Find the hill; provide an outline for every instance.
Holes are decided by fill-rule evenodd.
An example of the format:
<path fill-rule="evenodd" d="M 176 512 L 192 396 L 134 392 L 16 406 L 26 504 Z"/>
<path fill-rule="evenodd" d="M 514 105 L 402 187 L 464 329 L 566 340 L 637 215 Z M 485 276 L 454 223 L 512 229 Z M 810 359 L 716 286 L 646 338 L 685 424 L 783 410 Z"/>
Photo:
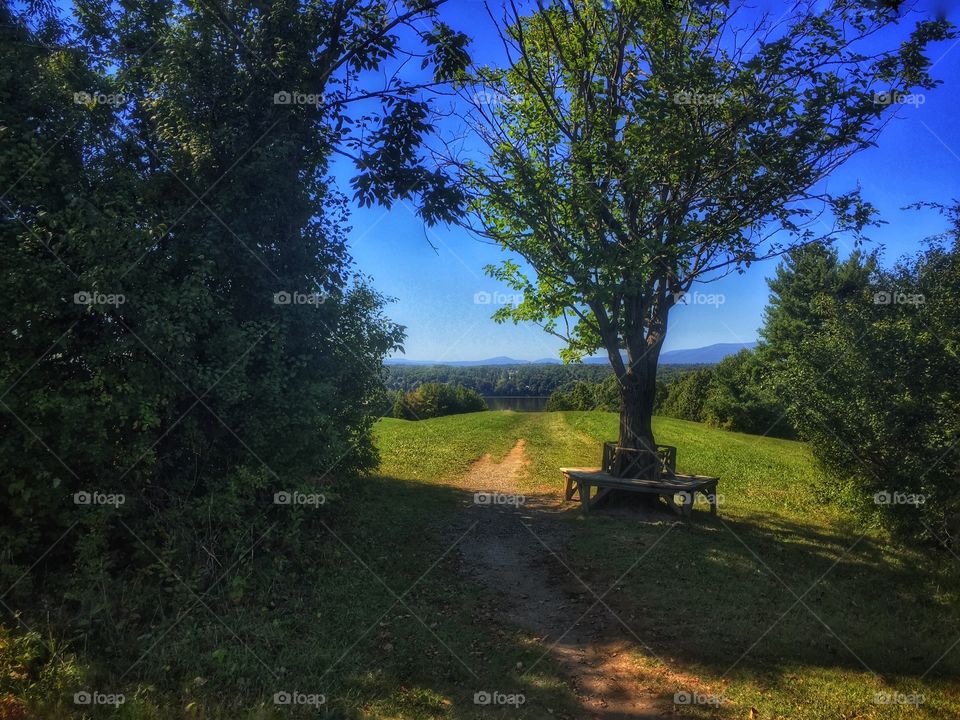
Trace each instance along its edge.
<path fill-rule="evenodd" d="M 616 437 L 617 416 L 601 412 L 541 413 L 484 412 L 417 422 L 382 420 L 376 428 L 384 481 L 376 486 L 368 517 L 383 525 L 397 513 L 422 519 L 408 535 L 406 549 L 422 556 L 421 566 L 444 551 L 459 558 L 443 578 L 452 607 L 473 607 L 499 648 L 485 647 L 481 683 L 526 691 L 525 718 L 593 716 L 597 701 L 621 708 L 627 698 L 635 717 L 676 713 L 679 701 L 685 716 L 720 718 L 764 717 L 821 720 L 829 717 L 888 718 L 891 705 L 921 719 L 960 717 L 960 698 L 955 681 L 960 657 L 947 651 L 960 633 L 960 580 L 956 566 L 935 567 L 918 553 L 894 546 L 885 535 L 860 526 L 845 504 L 825 503 L 831 487 L 803 443 L 727 432 L 680 420 L 656 418 L 657 441 L 677 446 L 680 471 L 721 476 L 719 517 L 696 509 L 691 523 L 676 523 L 670 514 L 623 506 L 581 516 L 575 503 L 561 503 L 559 466 L 596 464 L 601 440 Z M 450 652 L 471 662 L 473 620 L 459 631 L 442 635 Z M 434 684 L 430 687 L 450 697 L 455 718 L 487 717 L 470 711 L 470 700 Z M 518 505 L 477 506 L 473 493 L 481 489 Z M 576 696 L 558 692 L 556 683 L 570 688 L 571 674 L 579 679 Z M 448 527 L 431 543 L 419 528 Z M 516 642 L 536 649 L 533 668 Z M 592 672 L 584 676 L 575 656 L 588 661 Z M 502 664 L 519 669 L 502 678 Z"/>
<path fill-rule="evenodd" d="M 663 352 L 660 360 L 661 364 L 716 364 L 725 357 L 746 348 L 752 349 L 756 346 L 756 342 L 748 343 L 720 343 L 698 348 L 682 349 Z M 387 358 L 385 365 L 446 366 L 459 367 L 530 365 L 552 365 L 561 364 L 560 359 L 543 358 L 532 361 L 518 360 L 504 355 L 480 360 L 447 361 L 413 360 L 402 357 Z M 585 358 L 582 363 L 592 365 L 607 365 L 609 360 L 604 356 Z"/>

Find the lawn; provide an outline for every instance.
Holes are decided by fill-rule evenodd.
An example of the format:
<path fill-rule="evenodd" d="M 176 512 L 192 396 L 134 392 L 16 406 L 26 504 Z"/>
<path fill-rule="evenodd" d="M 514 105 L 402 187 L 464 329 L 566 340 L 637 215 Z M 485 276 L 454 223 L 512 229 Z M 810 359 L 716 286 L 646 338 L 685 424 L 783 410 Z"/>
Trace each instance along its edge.
<path fill-rule="evenodd" d="M 686 691 L 723 698 L 722 706 L 686 707 L 684 714 L 744 716 L 799 718 L 960 717 L 960 645 L 960 610 L 956 559 L 948 555 L 931 561 L 921 553 L 892 544 L 884 534 L 863 525 L 842 505 L 825 503 L 829 484 L 802 443 L 728 432 L 661 417 L 656 424 L 658 442 L 677 445 L 680 471 L 721 476 L 720 516 L 714 521 L 703 511 L 690 524 L 642 523 L 621 514 L 596 513 L 586 518 L 574 511 L 562 516 L 574 529 L 565 558 L 599 595 L 616 583 L 605 599 L 643 641 L 638 658 L 650 671 L 654 690 L 669 694 Z M 596 464 L 602 440 L 616 437 L 615 415 L 571 412 L 531 414 L 484 413 L 420 422 L 382 421 L 377 431 L 385 475 L 427 483 L 440 482 L 463 470 L 469 447 L 501 456 L 519 438 L 525 438 L 531 465 L 520 490 L 559 492 L 559 465 Z M 903 701 L 923 696 L 922 704 L 878 703 L 878 698 Z"/>
<path fill-rule="evenodd" d="M 543 641 L 507 623 L 492 593 L 463 572 L 455 544 L 470 527 L 462 520 L 472 498 L 455 484 L 484 454 L 500 460 L 523 438 L 528 462 L 516 491 L 559 498 L 561 465 L 596 464 L 602 440 L 615 437 L 617 417 L 606 413 L 533 413 L 485 412 L 414 422 L 384 418 L 374 429 L 382 464 L 377 475 L 333 487 L 324 514 L 327 532 L 304 540 L 304 558 L 273 558 L 285 578 L 295 565 L 301 582 L 274 588 L 268 576 L 239 573 L 228 581 L 237 588 L 237 605 L 219 615 L 225 629 L 215 643 L 185 631 L 195 614 L 162 639 L 124 681 L 97 676 L 99 648 L 77 649 L 59 669 L 29 687 L 24 684 L 43 644 L 0 634 L 0 693 L 27 699 L 36 717 L 87 717 L 64 696 L 95 681 L 126 694 L 125 705 L 100 715 L 128 719 L 317 717 L 310 707 L 276 707 L 271 697 L 278 689 L 325 695 L 324 718 L 462 719 L 511 717 L 580 720 L 584 715 L 558 664 L 544 654 Z M 730 433 L 663 417 L 656 424 L 658 442 L 677 445 L 679 470 L 721 476 L 719 518 L 698 510 L 690 523 L 627 512 L 580 513 L 575 503 L 550 518 L 565 530 L 557 554 L 623 621 L 643 688 L 686 717 L 823 718 L 960 718 L 960 596 L 956 558 L 936 554 L 933 559 L 891 543 L 881 532 L 861 526 L 846 506 L 824 503 L 828 484 L 802 443 Z M 523 694 L 527 700 L 521 708 L 476 706 L 473 694 L 492 689 Z M 245 602 L 243 588 L 268 587 L 269 606 Z M 676 692 L 719 703 L 672 707 Z M 878 692 L 898 701 L 922 698 L 921 704 L 876 703 Z"/>

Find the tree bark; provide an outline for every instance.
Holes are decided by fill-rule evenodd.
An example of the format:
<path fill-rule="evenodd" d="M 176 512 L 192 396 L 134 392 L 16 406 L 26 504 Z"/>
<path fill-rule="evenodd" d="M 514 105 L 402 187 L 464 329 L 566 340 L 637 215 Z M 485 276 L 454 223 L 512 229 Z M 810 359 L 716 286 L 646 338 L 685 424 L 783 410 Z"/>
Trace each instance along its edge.
<path fill-rule="evenodd" d="M 656 387 L 656 376 L 662 339 L 647 345 L 645 351 L 637 357 L 630 358 L 624 374 L 619 377 L 620 398 L 619 447 L 614 465 L 614 474 L 621 477 L 656 479 L 660 477 L 660 466 L 652 424 Z"/>

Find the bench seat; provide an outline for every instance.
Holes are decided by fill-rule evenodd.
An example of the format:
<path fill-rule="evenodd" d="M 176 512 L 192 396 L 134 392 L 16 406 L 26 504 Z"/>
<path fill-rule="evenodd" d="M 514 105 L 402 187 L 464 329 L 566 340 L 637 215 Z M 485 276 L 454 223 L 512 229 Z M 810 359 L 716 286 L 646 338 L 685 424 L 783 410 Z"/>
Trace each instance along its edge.
<path fill-rule="evenodd" d="M 711 514 L 715 515 L 717 511 L 716 488 L 719 481 L 718 477 L 669 473 L 656 480 L 650 479 L 620 478 L 604 472 L 599 467 L 565 467 L 559 469 L 565 478 L 565 500 L 572 500 L 575 494 L 579 497 L 583 511 L 587 512 L 613 489 L 656 494 L 664 498 L 672 510 L 689 518 L 695 497 L 698 492 L 704 495 L 710 504 Z M 675 497 L 679 493 L 683 498 L 682 506 L 676 503 Z M 597 494 L 591 498 L 591 488 L 597 488 Z"/>

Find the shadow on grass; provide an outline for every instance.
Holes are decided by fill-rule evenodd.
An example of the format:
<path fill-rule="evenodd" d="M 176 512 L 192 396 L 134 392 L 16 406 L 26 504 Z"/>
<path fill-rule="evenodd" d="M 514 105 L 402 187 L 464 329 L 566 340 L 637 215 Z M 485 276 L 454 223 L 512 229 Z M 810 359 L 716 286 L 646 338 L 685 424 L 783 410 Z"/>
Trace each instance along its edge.
<path fill-rule="evenodd" d="M 600 596 L 610 611 L 598 604 L 581 622 L 609 626 L 597 636 L 627 640 L 643 655 L 663 660 L 670 676 L 666 681 L 654 663 L 636 670 L 639 679 L 650 687 L 659 706 L 672 705 L 674 692 L 696 692 L 698 673 L 717 681 L 744 681 L 775 689 L 794 682 L 798 672 L 812 677 L 846 672 L 861 703 L 871 703 L 874 690 L 931 686 L 957 676 L 959 651 L 945 654 L 960 634 L 957 609 L 944 598 L 955 597 L 956 585 L 937 589 L 911 552 L 883 545 L 874 537 L 798 522 L 774 513 L 741 517 L 715 517 L 699 508 L 686 524 L 667 511 L 599 510 L 583 518 L 576 503 L 551 506 L 535 506 L 524 511 L 529 520 L 560 526 L 563 543 L 549 550 L 530 543 L 542 563 L 553 566 L 557 602 L 569 603 L 571 626 Z M 533 708 L 558 707 L 574 699 L 555 665 L 532 685 L 520 672 L 510 672 L 513 657 L 528 666 L 531 649 L 550 646 L 499 620 L 496 600 L 464 578 L 453 562 L 444 562 L 439 582 L 448 583 L 449 600 L 461 599 L 460 632 L 489 632 L 496 639 L 478 654 L 478 674 L 495 688 L 521 687 L 533 701 L 524 709 L 524 717 L 537 717 Z M 469 505 L 471 494 L 447 487 L 380 479 L 398 521 L 418 526 L 438 543 L 455 504 Z M 436 667 L 420 667 L 416 676 L 424 685 L 437 682 Z M 473 653 L 465 635 L 448 637 L 452 650 Z M 646 717 L 598 713 L 602 717 Z M 437 543 L 434 554 L 448 549 Z"/>
<path fill-rule="evenodd" d="M 953 587 L 936 587 L 930 574 L 912 564 L 912 554 L 880 544 L 871 536 L 836 532 L 769 514 L 734 519 L 718 516 L 695 510 L 691 523 L 681 524 L 631 569 L 631 564 L 665 532 L 667 525 L 633 522 L 619 513 L 597 513 L 572 525 L 577 529 L 569 550 L 577 566 L 604 591 L 603 580 L 627 573 L 608 598 L 613 612 L 633 620 L 635 630 L 655 651 L 680 662 L 706 667 L 714 674 L 727 677 L 735 671 L 776 674 L 799 665 L 849 669 L 887 678 L 896 676 L 917 679 L 956 676 L 959 651 L 943 657 L 960 635 L 957 608 L 943 599 L 956 596 L 956 572 L 952 576 Z M 674 519 L 664 512 L 661 523 L 672 523 Z M 575 510 L 564 515 L 574 520 Z"/>
<path fill-rule="evenodd" d="M 192 702 L 209 718 L 317 716 L 310 708 L 276 707 L 272 696 L 279 692 L 323 693 L 325 717 L 497 718 L 585 718 L 570 681 L 543 638 L 507 623 L 498 596 L 464 575 L 456 548 L 472 494 L 443 485 L 371 476 L 338 489 L 345 500 L 322 509 L 327 528 L 309 543 L 311 557 L 297 559 L 298 575 L 278 571 L 267 550 L 223 579 L 223 588 L 249 587 L 241 601 L 227 593 L 203 594 L 207 605 L 183 620 L 172 617 L 140 629 L 137 666 L 92 645 L 77 651 L 84 665 L 95 667 L 97 687 L 124 693 L 129 699 L 124 718 L 173 717 Z M 526 518 L 558 530 L 549 550 L 528 538 L 530 552 L 551 569 L 558 603 L 568 604 L 570 620 L 596 625 L 601 651 L 619 652 L 609 638 L 626 641 L 644 655 L 663 658 L 668 674 L 651 662 L 635 671 L 658 705 L 672 705 L 672 693 L 691 689 L 683 678 L 704 671 L 714 678 L 761 680 L 778 687 L 799 667 L 876 674 L 891 683 L 956 676 L 958 650 L 941 658 L 960 634 L 956 607 L 943 604 L 956 588 L 932 589 L 923 571 L 872 538 L 852 536 L 770 514 L 736 518 L 696 511 L 691 523 L 677 523 L 669 513 L 651 517 L 601 511 L 583 519 L 571 503 L 568 510 L 525 508 Z M 84 710 L 63 702 L 50 717 L 79 717 Z M 589 716 L 643 718 L 598 710 Z M 506 698 L 523 695 L 520 709 Z M 592 607 L 598 595 L 610 609 Z M 609 697 L 625 691 L 613 684 Z"/>

